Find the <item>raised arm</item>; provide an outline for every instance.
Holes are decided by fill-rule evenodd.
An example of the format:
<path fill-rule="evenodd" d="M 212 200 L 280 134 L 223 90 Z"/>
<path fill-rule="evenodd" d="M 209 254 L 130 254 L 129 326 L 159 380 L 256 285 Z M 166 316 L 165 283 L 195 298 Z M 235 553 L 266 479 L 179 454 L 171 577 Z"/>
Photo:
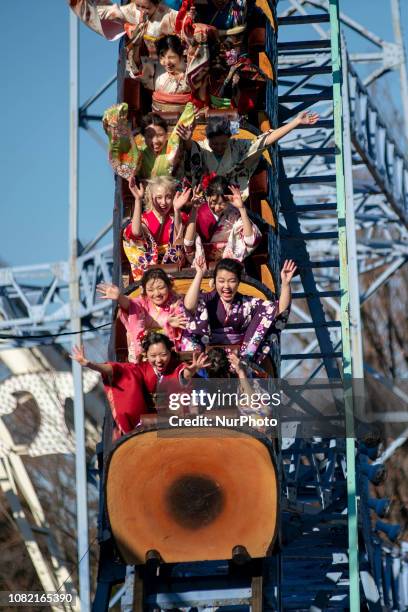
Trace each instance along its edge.
<path fill-rule="evenodd" d="M 228 356 L 230 363 L 232 367 L 235 371 L 239 380 L 242 391 L 250 397 L 253 393 L 253 389 L 251 384 L 248 378 L 245 366 L 242 362 L 237 354 L 231 352 Z"/>
<path fill-rule="evenodd" d="M 187 382 L 191 380 L 198 370 L 208 367 L 211 364 L 206 353 L 193 353 L 193 356 L 191 364 L 187 364 L 182 371 L 182 375 L 183 379 Z"/>
<path fill-rule="evenodd" d="M 143 183 L 137 184 L 134 174 L 129 180 L 129 188 L 131 192 L 135 199 L 135 201 L 131 224 L 132 230 L 132 234 L 137 237 L 141 235 L 141 227 L 142 205 L 144 193 L 144 188 L 142 184 Z"/>
<path fill-rule="evenodd" d="M 85 356 L 84 349 L 82 345 L 80 346 L 74 346 L 72 350 L 71 358 L 79 363 L 82 367 L 86 367 L 93 370 L 98 372 L 107 377 L 111 376 L 113 372 L 112 365 L 105 363 L 95 363 L 89 360 Z"/>
<path fill-rule="evenodd" d="M 101 299 L 105 299 L 116 300 L 121 308 L 126 311 L 128 311 L 130 302 L 128 297 L 120 292 L 119 287 L 113 284 L 107 283 L 100 283 L 97 287 L 97 291 Z"/>
<path fill-rule="evenodd" d="M 181 238 L 183 234 L 183 227 L 181 213 L 182 208 L 190 201 L 191 195 L 191 189 L 186 188 L 181 192 L 177 191 L 173 199 L 174 221 L 174 232 L 175 242 Z"/>
<path fill-rule="evenodd" d="M 196 186 L 193 190 L 191 202 L 192 206 L 188 221 L 186 227 L 184 238 L 184 246 L 188 249 L 189 247 L 193 247 L 195 241 L 196 233 L 196 229 L 197 215 L 198 209 L 202 201 L 201 190 L 200 186 Z"/>
<path fill-rule="evenodd" d="M 318 120 L 320 116 L 316 113 L 310 113 L 306 111 L 302 111 L 291 121 L 283 125 L 275 130 L 271 130 L 264 143 L 266 147 L 273 144 L 286 135 L 301 125 L 314 125 Z"/>
<path fill-rule="evenodd" d="M 195 262 L 196 274 L 185 296 L 184 301 L 184 305 L 187 311 L 194 313 L 197 307 L 198 302 L 201 283 L 204 273 L 206 269 L 205 257 L 199 256 Z"/>
<path fill-rule="evenodd" d="M 243 233 L 244 237 L 249 238 L 253 237 L 254 233 L 253 224 L 249 218 L 247 210 L 244 205 L 239 187 L 232 185 L 229 188 L 232 194 L 229 198 L 232 205 L 239 211 L 243 225 Z"/>
<path fill-rule="evenodd" d="M 297 269 L 296 263 L 292 260 L 285 260 L 281 272 L 281 291 L 279 301 L 279 314 L 280 314 L 289 308 L 291 301 L 291 282 L 294 275 Z"/>

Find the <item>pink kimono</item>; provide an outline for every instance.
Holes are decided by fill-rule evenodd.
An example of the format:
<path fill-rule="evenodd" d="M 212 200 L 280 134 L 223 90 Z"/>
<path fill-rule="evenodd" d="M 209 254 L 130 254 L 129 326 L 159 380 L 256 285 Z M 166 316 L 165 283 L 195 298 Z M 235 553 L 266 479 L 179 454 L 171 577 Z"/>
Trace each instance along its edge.
<path fill-rule="evenodd" d="M 121 309 L 119 315 L 121 321 L 126 328 L 128 348 L 128 362 L 139 363 L 142 352 L 141 342 L 145 331 L 156 331 L 165 335 L 174 343 L 176 351 L 189 351 L 197 349 L 200 345 L 199 340 L 194 338 L 191 333 L 185 334 L 183 329 L 172 327 L 168 322 L 169 317 L 175 315 L 184 314 L 184 310 L 182 306 L 182 299 L 171 291 L 166 302 L 163 306 L 156 306 L 145 296 L 140 296 L 136 298 L 130 298 L 128 311 Z"/>

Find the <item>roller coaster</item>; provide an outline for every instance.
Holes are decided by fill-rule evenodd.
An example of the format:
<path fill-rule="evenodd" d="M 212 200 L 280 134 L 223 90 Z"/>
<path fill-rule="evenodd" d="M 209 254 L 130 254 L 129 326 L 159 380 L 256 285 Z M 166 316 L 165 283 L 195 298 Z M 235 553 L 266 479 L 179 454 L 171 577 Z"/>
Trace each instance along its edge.
<path fill-rule="evenodd" d="M 125 611 L 192 610 L 251 611 L 286 610 L 403 610 L 408 608 L 408 543 L 401 539 L 401 527 L 386 519 L 389 501 L 372 495 L 384 477 L 383 464 L 390 454 L 379 457 L 380 436 L 375 427 L 358 427 L 355 417 L 364 385 L 373 373 L 364 368 L 360 307 L 407 262 L 408 163 L 371 98 L 368 87 L 360 79 L 348 51 L 341 23 L 369 39 L 383 50 L 389 45 L 339 11 L 339 0 L 289 1 L 255 0 L 247 26 L 247 56 L 266 78 L 254 95 L 256 104 L 239 124 L 235 138 L 250 139 L 293 118 L 302 109 L 317 108 L 320 118 L 316 125 L 304 125 L 265 153 L 250 180 L 247 209 L 263 234 L 262 244 L 246 264 L 241 292 L 266 298 L 279 293 L 279 272 L 283 259 L 293 258 L 298 264 L 291 318 L 279 344 L 273 345 L 266 373 L 289 384 L 284 388 L 289 398 L 277 440 L 265 434 L 211 430 L 203 437 L 157 435 L 157 423 L 148 423 L 113 443 L 111 414 L 107 413 L 98 452 L 100 500 L 98 531 L 100 554 L 97 586 L 92 608 L 96 612 L 111 609 L 120 600 Z M 131 297 L 139 294 L 122 249 L 122 224 L 132 213 L 132 199 L 126 181 L 117 177 L 113 218 L 113 247 L 95 248 L 110 226 L 78 253 L 77 239 L 77 132 L 102 117 L 90 113 L 90 106 L 116 81 L 118 102 L 128 104 L 129 119 L 137 125 L 141 115 L 150 110 L 142 86 L 127 74 L 125 43 L 119 43 L 118 74 L 78 110 L 77 78 L 71 79 L 71 261 L 48 266 L 1 270 L 1 348 L 32 346 L 49 341 L 43 337 L 52 332 L 57 343 L 69 329 L 89 337 L 98 333 L 97 329 L 113 321 L 109 353 L 111 361 L 127 361 L 125 334 L 117 314 L 96 299 L 96 284 L 113 280 Z M 79 368 L 73 370 L 76 403 L 79 583 L 81 610 L 89 610 L 89 575 L 83 560 L 87 553 L 86 484 L 84 469 L 82 380 Z M 307 387 L 322 390 L 335 399 L 339 389 L 342 433 L 333 435 L 329 427 L 321 433 L 307 429 L 308 421 L 323 422 L 327 415 L 301 392 Z M 77 18 L 71 14 L 71 70 L 77 76 Z M 184 294 L 192 278 L 191 269 L 171 271 L 178 291 Z M 202 140 L 207 117 L 199 115 L 192 139 Z M 374 273 L 371 285 L 359 294 L 359 274 Z M 393 50 L 402 53 L 399 64 L 389 60 L 388 69 L 405 65 L 403 48 Z M 54 568 L 67 581 L 66 572 Z M 401 398 L 401 390 L 390 390 Z"/>

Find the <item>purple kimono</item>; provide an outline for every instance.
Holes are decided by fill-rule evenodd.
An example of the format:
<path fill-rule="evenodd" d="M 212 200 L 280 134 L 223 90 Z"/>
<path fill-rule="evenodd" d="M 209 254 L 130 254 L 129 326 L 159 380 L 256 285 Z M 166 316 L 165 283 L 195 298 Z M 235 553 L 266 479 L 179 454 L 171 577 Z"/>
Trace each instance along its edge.
<path fill-rule="evenodd" d="M 231 311 L 227 314 L 224 305 L 215 289 L 210 292 L 201 294 L 195 313 L 185 312 L 189 322 L 184 334 L 194 337 L 194 340 L 201 339 L 202 344 L 219 344 L 223 345 L 240 344 L 240 355 L 261 364 L 263 360 L 270 351 L 269 343 L 277 340 L 279 332 L 285 327 L 289 314 L 287 310 L 278 315 L 279 301 L 264 301 L 258 298 L 237 293 L 233 299 Z"/>

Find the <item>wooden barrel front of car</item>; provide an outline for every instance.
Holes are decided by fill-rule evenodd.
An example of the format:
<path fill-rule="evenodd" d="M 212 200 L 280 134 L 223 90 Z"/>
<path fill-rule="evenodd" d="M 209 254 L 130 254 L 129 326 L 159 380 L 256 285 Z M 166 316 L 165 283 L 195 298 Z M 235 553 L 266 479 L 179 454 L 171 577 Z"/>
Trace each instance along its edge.
<path fill-rule="evenodd" d="M 277 530 L 278 496 L 277 472 L 269 442 L 229 428 L 185 428 L 176 427 L 177 431 L 148 431 L 134 434 L 119 444 L 112 453 L 107 473 L 106 494 L 108 516 L 117 547 L 126 564 L 143 564 L 149 551 L 157 551 L 166 563 L 229 559 L 235 546 L 244 546 L 252 558 L 265 557 L 271 549 Z"/>

